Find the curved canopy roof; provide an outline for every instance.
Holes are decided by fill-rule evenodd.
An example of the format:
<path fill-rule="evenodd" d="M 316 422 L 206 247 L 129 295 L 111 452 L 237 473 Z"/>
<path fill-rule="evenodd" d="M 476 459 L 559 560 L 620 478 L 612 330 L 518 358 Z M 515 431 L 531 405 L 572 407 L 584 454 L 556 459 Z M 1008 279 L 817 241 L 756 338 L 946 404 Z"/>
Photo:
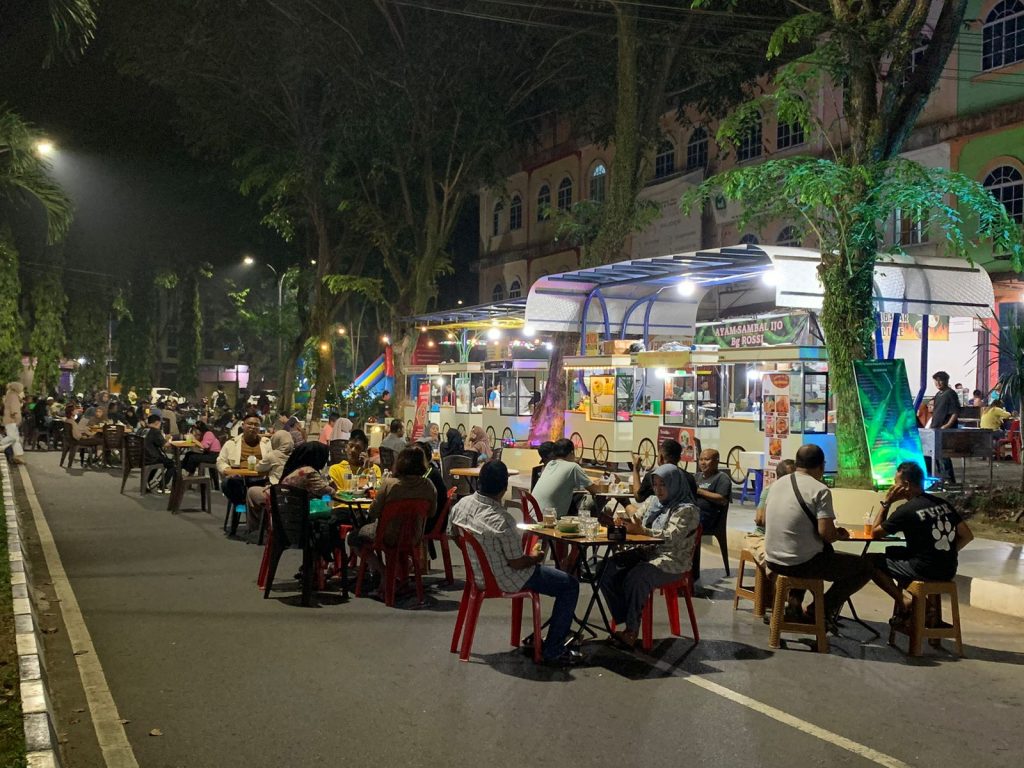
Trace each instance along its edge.
<path fill-rule="evenodd" d="M 654 258 L 627 261 L 543 277 L 531 287 L 526 306 L 526 323 L 538 330 L 567 332 L 602 331 L 606 337 L 653 334 L 688 337 L 694 334 L 698 307 L 705 294 L 716 285 L 749 281 L 774 272 L 777 307 L 820 310 L 824 291 L 816 273 L 821 253 L 810 249 L 745 244 Z M 994 298 L 989 275 L 981 268 L 955 258 L 880 254 L 874 276 L 875 307 L 880 312 L 992 317 Z M 676 289 L 686 282 L 686 296 Z"/>

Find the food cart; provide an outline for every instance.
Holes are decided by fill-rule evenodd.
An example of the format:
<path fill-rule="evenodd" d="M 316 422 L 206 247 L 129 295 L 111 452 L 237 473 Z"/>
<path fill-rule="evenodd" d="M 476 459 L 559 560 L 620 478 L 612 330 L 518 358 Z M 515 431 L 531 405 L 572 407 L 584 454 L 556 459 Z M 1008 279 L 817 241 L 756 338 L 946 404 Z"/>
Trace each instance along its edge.
<path fill-rule="evenodd" d="M 482 410 L 482 425 L 492 446 L 509 445 L 528 440 L 534 404 L 538 401 L 546 383 L 549 361 L 545 359 L 486 360 L 483 364 L 484 390 L 488 395 Z"/>
<path fill-rule="evenodd" d="M 634 359 L 628 355 L 610 356 L 571 356 L 565 358 L 564 365 L 567 375 L 567 393 L 564 434 L 573 442 L 577 457 L 590 459 L 599 464 L 615 464 L 631 461 L 635 448 L 633 422 L 638 392 L 643 379 L 635 365 Z"/>
<path fill-rule="evenodd" d="M 465 437 L 474 426 L 483 426 L 483 412 L 486 399 L 486 389 L 482 362 L 441 364 L 440 371 L 452 374 L 454 381 L 454 403 L 441 403 L 439 420 L 442 438 L 450 428 L 455 428 Z"/>

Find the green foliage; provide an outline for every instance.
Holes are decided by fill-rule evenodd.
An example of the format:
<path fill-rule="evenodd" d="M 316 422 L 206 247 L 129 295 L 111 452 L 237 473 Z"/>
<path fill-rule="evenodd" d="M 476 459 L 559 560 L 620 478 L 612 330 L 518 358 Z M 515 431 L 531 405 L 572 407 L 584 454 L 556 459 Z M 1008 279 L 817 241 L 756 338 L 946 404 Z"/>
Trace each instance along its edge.
<path fill-rule="evenodd" d="M 11 239 L 9 231 L 3 229 L 0 233 L 0 379 L 4 382 L 16 379 L 22 371 L 22 363 L 23 323 L 18 302 L 21 289 L 18 267 L 19 257 Z"/>
<path fill-rule="evenodd" d="M 107 302 L 92 292 L 75 292 L 69 297 L 68 314 L 68 326 L 69 332 L 68 347 L 72 357 L 86 360 L 76 371 L 74 378 L 74 390 L 85 394 L 106 388 L 107 370 L 106 361 L 108 330 Z M 124 371 L 124 360 L 120 358 L 122 365 L 122 384 L 125 380 Z"/>
<path fill-rule="evenodd" d="M 335 295 L 354 294 L 371 301 L 385 302 L 382 279 L 355 276 L 346 274 L 330 274 L 324 276 L 323 281 L 328 290 Z"/>
<path fill-rule="evenodd" d="M 0 102 L 0 196 L 17 204 L 33 201 L 42 207 L 46 217 L 49 242 L 57 242 L 63 239 L 71 222 L 73 213 L 72 204 L 62 190 L 48 175 L 49 163 L 40 157 L 36 150 L 36 144 L 42 137 L 35 129 Z"/>
<path fill-rule="evenodd" d="M 348 392 L 338 410 L 343 415 L 351 419 L 356 427 L 360 427 L 365 424 L 367 419 L 379 411 L 378 398 L 364 387 L 360 386 Z"/>
<path fill-rule="evenodd" d="M 96 4 L 91 0 L 47 0 L 49 13 L 52 25 L 52 40 L 44 63 L 49 66 L 59 53 L 68 59 L 73 60 L 80 56 L 94 39 L 97 19 Z"/>
<path fill-rule="evenodd" d="M 590 200 L 581 200 L 573 205 L 569 211 L 558 211 L 550 209 L 547 217 L 555 221 L 557 241 L 565 240 L 570 246 L 585 247 L 592 244 L 598 237 L 606 219 L 606 210 L 607 204 Z M 628 229 L 632 231 L 641 231 L 655 221 L 662 211 L 658 204 L 648 200 L 635 198 L 628 214 Z"/>
<path fill-rule="evenodd" d="M 33 389 L 38 393 L 47 394 L 59 384 L 60 377 L 59 362 L 62 356 L 66 340 L 64 317 L 68 302 L 61 277 L 59 265 L 55 265 L 33 279 L 30 297 L 32 317 L 29 345 L 30 355 L 36 359 L 33 383 Z"/>
<path fill-rule="evenodd" d="M 124 389 L 135 387 L 138 392 L 148 392 L 152 385 L 156 360 L 157 332 L 156 326 L 157 304 L 156 286 L 152 277 L 144 267 L 139 266 L 128 284 L 124 301 L 125 311 L 121 317 L 114 336 L 115 351 L 120 367 L 120 381 Z"/>
<path fill-rule="evenodd" d="M 203 340 L 203 312 L 199 289 L 199 271 L 186 275 L 181 284 L 177 352 L 177 365 L 175 389 L 186 398 L 194 397 L 199 385 L 199 366 L 202 360 Z"/>

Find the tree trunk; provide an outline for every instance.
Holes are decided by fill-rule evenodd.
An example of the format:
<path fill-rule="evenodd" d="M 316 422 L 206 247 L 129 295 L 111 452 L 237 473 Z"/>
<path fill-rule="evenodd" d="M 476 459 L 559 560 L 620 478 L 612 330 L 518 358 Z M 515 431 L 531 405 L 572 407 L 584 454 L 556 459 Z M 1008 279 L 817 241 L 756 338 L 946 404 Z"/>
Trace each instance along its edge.
<path fill-rule="evenodd" d="M 302 329 L 290 346 L 288 355 L 284 361 L 282 383 L 279 394 L 280 398 L 280 409 L 290 413 L 293 407 L 295 387 L 297 359 L 302 355 L 306 336 L 305 329 Z"/>
<path fill-rule="evenodd" d="M 872 297 L 874 249 L 848 257 L 855 269 L 848 269 L 848 260 L 841 254 L 823 258 L 818 272 L 826 291 L 820 317 L 828 348 L 830 382 L 836 405 L 836 429 L 839 469 L 838 483 L 844 487 L 865 488 L 873 487 L 870 459 L 860 411 L 853 362 L 869 358 L 874 324 L 874 311 Z"/>
<path fill-rule="evenodd" d="M 563 333 L 558 335 L 550 360 L 547 382 L 540 402 L 532 415 L 529 436 L 529 444 L 535 445 L 549 440 L 553 441 L 564 437 L 564 414 L 566 407 L 567 379 L 564 363 L 565 356 L 578 353 L 580 337 L 579 333 Z"/>
<path fill-rule="evenodd" d="M 420 331 L 413 329 L 399 337 L 399 342 L 392 344 L 393 359 L 395 370 L 395 390 L 392 394 L 392 401 L 394 405 L 393 414 L 397 419 L 401 413 L 397 410 L 409 399 L 415 396 L 415 393 L 408 393 L 406 386 L 406 371 L 409 369 Z"/>

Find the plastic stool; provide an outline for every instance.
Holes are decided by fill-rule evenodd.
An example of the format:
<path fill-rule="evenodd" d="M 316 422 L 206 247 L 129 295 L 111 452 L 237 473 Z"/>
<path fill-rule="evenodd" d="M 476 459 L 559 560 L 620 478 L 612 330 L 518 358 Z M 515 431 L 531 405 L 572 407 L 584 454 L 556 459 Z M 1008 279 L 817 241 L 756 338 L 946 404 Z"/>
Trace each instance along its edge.
<path fill-rule="evenodd" d="M 738 604 L 741 598 L 753 601 L 753 615 L 759 617 L 763 617 L 765 610 L 767 579 L 767 574 L 763 566 L 758 564 L 752 552 L 745 548 L 741 553 L 733 603 L 734 611 L 738 609 Z M 753 585 L 745 585 L 743 582 L 745 570 L 745 565 L 748 561 L 755 567 L 755 579 Z"/>
<path fill-rule="evenodd" d="M 780 636 L 782 632 L 815 635 L 817 640 L 817 652 L 826 654 L 829 649 L 829 642 L 826 635 L 825 621 L 824 586 L 823 580 L 776 575 L 774 586 L 774 600 L 770 626 L 769 647 L 780 648 Z M 804 589 L 810 591 L 814 597 L 815 609 L 815 624 L 803 622 L 790 622 L 785 620 L 785 609 L 791 589 Z"/>
<path fill-rule="evenodd" d="M 943 638 L 953 639 L 956 644 L 957 654 L 963 658 L 963 649 L 960 624 L 957 588 L 955 582 L 936 582 L 914 581 L 906 589 L 912 596 L 912 615 L 908 626 L 891 626 L 888 643 L 895 646 L 895 635 L 897 631 L 909 636 L 908 652 L 910 656 L 921 656 L 924 639 L 935 640 L 936 648 Z M 942 621 L 942 594 L 950 597 L 952 624 L 947 624 Z M 926 627 L 926 607 L 930 602 L 935 608 L 936 627 Z"/>

